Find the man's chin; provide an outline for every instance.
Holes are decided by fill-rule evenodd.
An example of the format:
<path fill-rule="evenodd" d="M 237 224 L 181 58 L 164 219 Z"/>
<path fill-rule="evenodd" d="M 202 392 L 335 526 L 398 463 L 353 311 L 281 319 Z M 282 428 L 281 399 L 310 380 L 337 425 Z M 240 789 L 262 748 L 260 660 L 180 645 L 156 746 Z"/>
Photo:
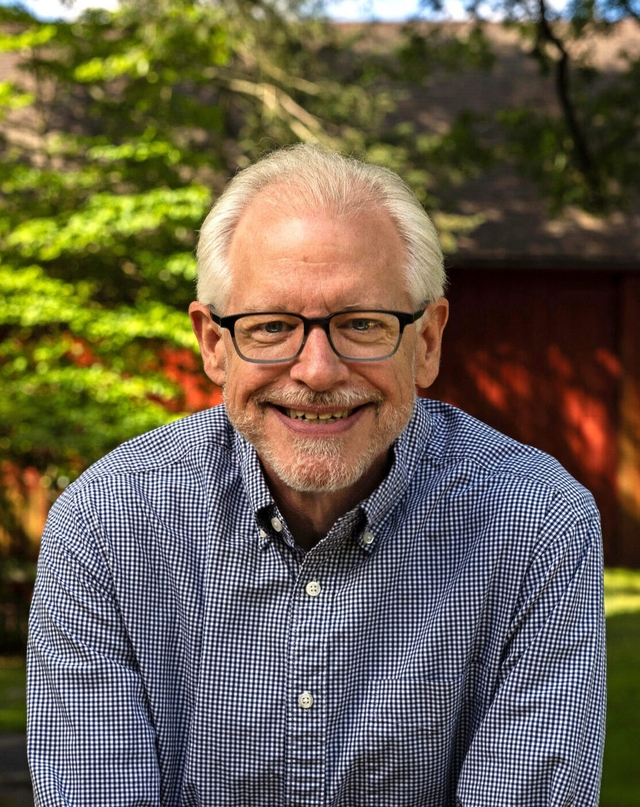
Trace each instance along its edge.
<path fill-rule="evenodd" d="M 257 451 L 266 470 L 278 478 L 285 485 L 296 492 L 321 494 L 332 493 L 348 488 L 357 484 L 370 468 L 375 458 L 367 456 L 359 457 L 357 461 L 349 461 L 333 453 L 320 451 L 318 446 L 314 446 L 314 453 L 304 453 L 298 452 L 293 460 L 274 456 L 272 452 Z"/>

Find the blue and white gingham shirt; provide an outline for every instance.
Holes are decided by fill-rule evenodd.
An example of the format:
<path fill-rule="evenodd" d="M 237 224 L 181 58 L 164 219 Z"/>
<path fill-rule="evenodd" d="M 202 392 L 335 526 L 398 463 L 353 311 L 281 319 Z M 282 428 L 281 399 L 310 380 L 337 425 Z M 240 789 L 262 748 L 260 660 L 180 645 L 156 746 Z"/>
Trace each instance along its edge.
<path fill-rule="evenodd" d="M 605 671 L 601 543 L 598 515 L 590 495 L 550 457 L 512 441 L 446 404 L 418 400 L 412 420 L 395 445 L 393 467 L 377 491 L 338 521 L 317 547 L 305 554 L 293 541 L 265 483 L 254 450 L 230 426 L 223 407 L 203 412 L 128 442 L 96 464 L 65 492 L 52 510 L 43 541 L 31 617 L 29 660 L 29 753 L 37 805 L 300 807 L 524 807 L 597 805 L 603 740 Z"/>

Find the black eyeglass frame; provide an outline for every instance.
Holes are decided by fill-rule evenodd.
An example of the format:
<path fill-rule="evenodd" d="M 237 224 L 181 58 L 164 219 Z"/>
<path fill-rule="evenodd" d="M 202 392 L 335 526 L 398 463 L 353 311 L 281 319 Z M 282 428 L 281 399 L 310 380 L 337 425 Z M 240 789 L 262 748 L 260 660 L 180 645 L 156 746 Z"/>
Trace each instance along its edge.
<path fill-rule="evenodd" d="M 361 313 L 384 314 L 395 316 L 399 322 L 399 331 L 397 343 L 391 352 L 381 357 L 369 358 L 354 358 L 346 356 L 339 352 L 333 343 L 330 332 L 330 322 L 334 317 L 346 314 L 355 314 L 360 313 L 356 308 L 336 312 L 325 317 L 309 318 L 288 312 L 278 311 L 269 311 L 249 312 L 221 317 L 215 313 L 213 305 L 208 305 L 212 321 L 221 327 L 229 330 L 237 354 L 244 360 L 251 363 L 264 364 L 284 364 L 295 360 L 303 351 L 311 328 L 316 325 L 322 328 L 333 351 L 338 357 L 346 361 L 361 362 L 383 361 L 397 353 L 405 327 L 414 323 L 424 314 L 428 305 L 413 313 L 376 309 L 365 309 Z M 285 359 L 252 359 L 245 356 L 239 350 L 235 336 L 235 323 L 243 317 L 256 315 L 279 316 L 293 316 L 302 321 L 303 325 L 303 338 L 299 350 L 292 356 Z"/>

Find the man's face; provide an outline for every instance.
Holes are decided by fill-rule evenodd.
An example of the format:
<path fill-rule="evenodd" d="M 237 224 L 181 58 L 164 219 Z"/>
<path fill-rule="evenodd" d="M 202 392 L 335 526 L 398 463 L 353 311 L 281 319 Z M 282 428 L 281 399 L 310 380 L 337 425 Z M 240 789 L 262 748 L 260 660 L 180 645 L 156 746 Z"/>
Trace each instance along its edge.
<path fill-rule="evenodd" d="M 297 491 L 328 492 L 351 487 L 370 480 L 374 488 L 386 471 L 389 447 L 406 425 L 414 404 L 416 370 L 424 376 L 426 353 L 437 368 L 440 334 L 445 320 L 436 326 L 437 338 L 425 337 L 419 324 L 407 326 L 396 355 L 377 362 L 357 362 L 341 359 L 333 352 L 322 329 L 312 327 L 301 355 L 284 364 L 264 365 L 246 362 L 237 355 L 228 331 L 219 332 L 206 315 L 202 304 L 192 304 L 192 317 L 210 378 L 223 386 L 228 415 L 235 427 L 254 445 L 268 476 Z M 291 215 L 280 209 L 263 193 L 246 210 L 234 235 L 228 256 L 234 282 L 224 315 L 263 311 L 283 311 L 316 318 L 347 309 L 381 309 L 411 312 L 413 308 L 403 277 L 404 247 L 388 214 L 382 208 L 368 208 L 356 218 L 336 218 L 322 211 Z"/>

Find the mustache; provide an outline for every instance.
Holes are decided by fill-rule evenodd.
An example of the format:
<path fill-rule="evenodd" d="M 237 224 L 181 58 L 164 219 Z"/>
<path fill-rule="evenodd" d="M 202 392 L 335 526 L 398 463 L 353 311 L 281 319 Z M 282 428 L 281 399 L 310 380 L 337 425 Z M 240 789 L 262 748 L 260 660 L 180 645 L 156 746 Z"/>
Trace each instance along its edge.
<path fill-rule="evenodd" d="M 302 390 L 286 390 L 257 392 L 253 397 L 254 402 L 260 406 L 273 405 L 286 408 L 321 407 L 343 409 L 352 409 L 367 404 L 373 404 L 378 406 L 384 402 L 384 397 L 380 394 L 372 391 L 352 390 L 337 390 L 329 392 L 322 392 L 300 389 Z"/>

